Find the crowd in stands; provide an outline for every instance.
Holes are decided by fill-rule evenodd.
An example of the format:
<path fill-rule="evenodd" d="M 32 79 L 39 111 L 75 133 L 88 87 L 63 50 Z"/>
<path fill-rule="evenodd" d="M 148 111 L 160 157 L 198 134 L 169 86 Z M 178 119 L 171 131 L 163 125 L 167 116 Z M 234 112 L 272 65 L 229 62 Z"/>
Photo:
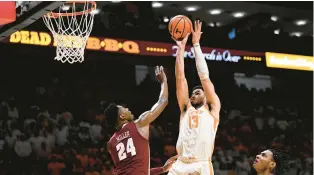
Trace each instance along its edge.
<path fill-rule="evenodd" d="M 125 66 L 122 75 L 112 78 L 114 73 L 109 64 L 96 67 L 88 72 L 84 69 L 84 75 L 75 77 L 70 75 L 54 76 L 46 72 L 36 77 L 31 77 L 29 72 L 25 72 L 29 77 L 26 84 L 22 79 L 24 75 L 15 76 L 11 75 L 7 78 L 2 77 L 1 80 L 5 85 L 1 87 L 0 130 L 0 174 L 14 175 L 19 174 L 32 174 L 41 175 L 45 174 L 58 175 L 64 174 L 87 175 L 111 175 L 113 164 L 105 146 L 112 133 L 112 128 L 105 125 L 103 112 L 106 106 L 113 101 L 129 107 L 136 116 L 149 109 L 157 100 L 160 87 L 151 76 L 147 76 L 140 84 L 136 86 L 134 79 L 127 80 L 130 73 L 129 66 Z M 214 154 L 212 160 L 216 175 L 233 174 L 245 175 L 254 173 L 252 166 L 255 155 L 267 148 L 277 148 L 287 151 L 291 157 L 290 163 L 290 173 L 297 175 L 308 175 L 312 174 L 313 157 L 312 122 L 311 106 L 308 102 L 307 92 L 293 93 L 303 87 L 291 85 L 284 90 L 280 89 L 284 83 L 277 88 L 261 90 L 249 89 L 243 85 L 237 85 L 231 77 L 214 75 L 213 80 L 218 94 L 222 102 L 220 121 L 216 138 Z M 175 147 L 178 134 L 179 111 L 176 100 L 174 82 L 169 74 L 169 105 L 159 118 L 150 127 L 151 167 L 161 166 L 171 156 L 176 154 Z M 198 83 L 197 77 L 188 77 L 189 82 Z M 73 74 L 80 74 L 78 68 L 72 68 Z M 102 67 L 106 67 L 111 74 L 105 73 Z"/>

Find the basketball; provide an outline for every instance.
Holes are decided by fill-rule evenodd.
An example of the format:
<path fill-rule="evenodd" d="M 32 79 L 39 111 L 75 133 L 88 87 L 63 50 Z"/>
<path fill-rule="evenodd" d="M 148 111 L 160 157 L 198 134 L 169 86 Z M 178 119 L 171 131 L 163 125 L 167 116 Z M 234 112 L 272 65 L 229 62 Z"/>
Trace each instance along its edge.
<path fill-rule="evenodd" d="M 174 39 L 179 41 L 185 38 L 187 34 L 191 32 L 192 23 L 190 19 L 187 17 L 183 15 L 178 15 L 174 17 L 170 20 L 170 21 L 168 25 L 168 29 L 170 33 L 170 34 Z"/>

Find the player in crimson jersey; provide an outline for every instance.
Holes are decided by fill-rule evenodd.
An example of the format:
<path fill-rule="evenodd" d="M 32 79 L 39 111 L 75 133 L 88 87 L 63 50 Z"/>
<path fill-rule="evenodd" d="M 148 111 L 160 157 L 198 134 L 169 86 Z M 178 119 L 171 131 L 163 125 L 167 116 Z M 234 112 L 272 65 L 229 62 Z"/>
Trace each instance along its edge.
<path fill-rule="evenodd" d="M 155 120 L 161 113 L 164 110 L 168 103 L 168 89 L 167 78 L 163 70 L 163 66 L 159 67 L 157 66 L 155 70 L 156 75 L 157 79 L 161 84 L 161 90 L 158 102 L 148 111 L 141 114 L 139 118 L 135 120 L 131 112 L 126 108 L 119 105 L 114 104 L 110 104 L 105 111 L 105 117 L 106 121 L 109 126 L 114 126 L 117 131 L 113 135 L 107 144 L 107 148 L 114 162 L 115 166 L 114 175 L 149 175 L 150 173 L 155 175 L 162 173 L 167 170 L 162 167 L 153 169 L 150 171 L 149 133 L 149 124 Z"/>

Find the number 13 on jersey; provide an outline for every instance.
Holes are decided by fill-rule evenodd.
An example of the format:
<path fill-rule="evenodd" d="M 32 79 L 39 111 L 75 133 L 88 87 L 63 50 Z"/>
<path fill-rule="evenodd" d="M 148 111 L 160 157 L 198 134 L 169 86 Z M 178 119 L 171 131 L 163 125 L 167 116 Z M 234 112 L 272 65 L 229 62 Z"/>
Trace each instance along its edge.
<path fill-rule="evenodd" d="M 194 112 L 190 112 L 189 115 L 189 127 L 190 129 L 197 128 L 198 128 L 199 122 L 199 112 L 197 111 L 192 111 Z"/>
<path fill-rule="evenodd" d="M 121 142 L 116 145 L 116 149 L 118 152 L 118 156 L 120 161 L 121 161 L 127 158 L 127 153 L 131 153 L 131 156 L 135 156 L 136 155 L 136 151 L 133 140 L 132 138 L 128 138 L 127 143 L 125 148 L 125 144 L 122 142 Z"/>

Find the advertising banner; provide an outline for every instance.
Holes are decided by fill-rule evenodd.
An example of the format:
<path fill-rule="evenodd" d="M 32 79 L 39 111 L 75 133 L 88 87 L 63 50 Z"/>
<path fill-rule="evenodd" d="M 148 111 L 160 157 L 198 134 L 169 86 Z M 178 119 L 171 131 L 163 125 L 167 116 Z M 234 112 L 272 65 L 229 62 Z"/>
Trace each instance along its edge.
<path fill-rule="evenodd" d="M 294 55 L 290 54 L 278 53 L 266 52 L 266 66 L 269 67 L 274 68 L 291 69 L 298 70 L 313 71 L 314 69 L 314 58 L 310 56 Z"/>
<path fill-rule="evenodd" d="M 165 56 L 174 57 L 176 56 L 177 46 L 173 43 L 168 43 L 147 41 L 143 41 L 123 39 L 100 37 L 90 36 L 87 42 L 86 46 L 86 50 L 90 50 L 108 52 L 113 52 L 120 53 L 137 55 L 154 56 Z M 229 49 L 216 48 L 204 47 L 202 45 L 202 50 L 204 54 L 207 61 L 227 62 L 231 63 L 248 62 L 261 62 L 265 54 L 261 52 L 253 52 L 237 50 Z M 2 41 L 7 43 L 16 44 L 35 45 L 40 46 L 51 47 L 56 46 L 53 36 L 49 33 L 45 32 L 29 31 L 24 30 L 22 31 L 18 31 L 14 33 L 7 39 Z M 193 50 L 191 46 L 187 46 L 185 53 L 185 59 L 194 59 L 195 55 Z M 73 37 L 77 36 L 67 36 L 67 38 Z"/>

